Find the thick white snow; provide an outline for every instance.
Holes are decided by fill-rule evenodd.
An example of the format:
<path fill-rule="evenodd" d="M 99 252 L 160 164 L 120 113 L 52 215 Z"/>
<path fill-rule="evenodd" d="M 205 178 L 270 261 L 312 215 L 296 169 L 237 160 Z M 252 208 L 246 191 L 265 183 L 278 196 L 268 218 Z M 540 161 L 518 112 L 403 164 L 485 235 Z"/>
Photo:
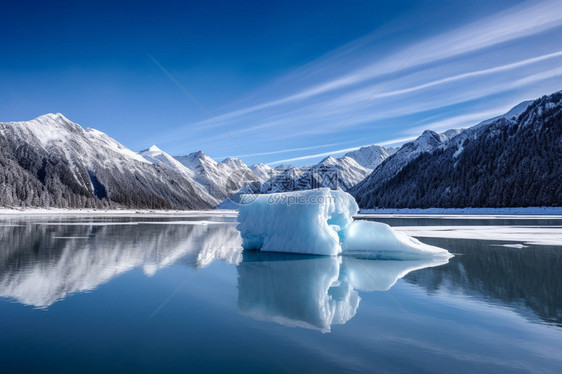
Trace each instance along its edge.
<path fill-rule="evenodd" d="M 425 257 L 452 257 L 446 250 L 424 244 L 402 233 L 398 233 L 385 224 L 367 221 L 353 222 L 353 217 L 358 211 L 358 207 L 353 197 L 347 193 L 323 188 L 314 190 L 299 191 L 255 196 L 255 201 L 240 207 L 238 217 L 240 224 L 236 227 L 240 230 L 244 249 L 268 252 L 283 252 L 322 255 L 337 255 L 344 251 L 372 255 L 378 258 L 399 259 L 407 259 Z"/>
<path fill-rule="evenodd" d="M 155 145 L 154 145 L 149 148 L 138 153 L 146 160 L 151 163 L 164 166 L 178 173 L 187 175 L 192 178 L 194 175 L 193 171 L 182 164 L 174 158 L 165 152 L 160 149 Z"/>
<path fill-rule="evenodd" d="M 427 215 L 431 215 L 431 218 L 469 218 L 473 217 L 478 218 L 520 218 L 525 219 L 532 215 L 534 219 L 537 216 L 562 216 L 562 207 L 513 207 L 509 208 L 423 208 L 407 208 L 399 209 L 391 208 L 369 209 L 362 209 L 357 217 L 369 217 L 376 218 L 376 216 L 403 216 L 412 218 L 416 216 L 428 218 Z"/>
<path fill-rule="evenodd" d="M 412 226 L 394 227 L 395 230 L 417 237 L 448 238 L 499 241 L 517 242 L 530 245 L 539 245 L 562 246 L 562 227 L 558 226 L 540 226 L 512 225 L 457 226 Z"/>
<path fill-rule="evenodd" d="M 345 232 L 345 237 L 342 244 L 346 253 L 353 254 L 358 252 L 363 253 L 367 251 L 371 253 L 376 254 L 377 258 L 392 259 L 415 259 L 429 257 L 441 257 L 448 258 L 453 256 L 449 252 L 441 248 L 425 244 L 414 238 L 402 232 L 395 232 L 389 225 L 377 222 L 360 220 L 352 223 Z"/>

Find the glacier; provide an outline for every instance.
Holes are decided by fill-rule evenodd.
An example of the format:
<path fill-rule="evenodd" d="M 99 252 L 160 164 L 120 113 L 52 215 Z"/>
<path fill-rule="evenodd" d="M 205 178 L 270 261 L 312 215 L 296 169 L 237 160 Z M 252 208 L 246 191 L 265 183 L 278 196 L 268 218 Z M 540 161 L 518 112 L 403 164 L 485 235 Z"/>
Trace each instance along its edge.
<path fill-rule="evenodd" d="M 263 252 L 280 252 L 335 256 L 343 253 L 371 257 L 379 259 L 392 259 L 407 260 L 431 257 L 451 258 L 452 256 L 447 250 L 425 244 L 401 232 L 396 232 L 389 226 L 382 223 L 362 220 L 354 221 L 353 216 L 360 212 L 357 203 L 351 195 L 341 190 L 333 190 L 326 188 L 319 189 L 249 196 L 244 198 L 253 202 L 239 206 L 237 229 L 241 232 L 242 245 L 245 250 L 259 250 Z"/>

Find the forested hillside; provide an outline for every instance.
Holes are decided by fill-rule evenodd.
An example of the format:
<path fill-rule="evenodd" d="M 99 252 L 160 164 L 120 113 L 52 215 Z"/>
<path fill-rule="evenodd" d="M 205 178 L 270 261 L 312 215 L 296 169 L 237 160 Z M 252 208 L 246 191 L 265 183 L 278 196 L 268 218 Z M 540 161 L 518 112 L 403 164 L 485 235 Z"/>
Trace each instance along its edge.
<path fill-rule="evenodd" d="M 477 207 L 562 206 L 562 93 L 558 93 L 535 100 L 519 117 L 503 118 L 468 129 L 431 151 L 423 152 L 388 179 L 375 178 L 378 168 L 369 177 L 350 190 L 362 208 L 419 208 L 440 207 L 444 208 Z M 391 162 L 392 156 L 378 167 L 383 169 L 386 162 Z"/>

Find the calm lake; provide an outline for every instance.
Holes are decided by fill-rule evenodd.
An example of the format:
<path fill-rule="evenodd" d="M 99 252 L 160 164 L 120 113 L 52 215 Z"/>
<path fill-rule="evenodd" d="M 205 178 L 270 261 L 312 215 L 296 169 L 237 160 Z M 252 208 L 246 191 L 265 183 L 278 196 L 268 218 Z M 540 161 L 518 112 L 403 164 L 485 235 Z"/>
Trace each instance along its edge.
<path fill-rule="evenodd" d="M 211 214 L 186 216 L 17 216 L 0 218 L 0 369 L 2 373 L 35 372 L 71 373 L 178 372 L 280 372 L 336 373 L 343 372 L 545 372 L 560 373 L 562 366 L 562 219 L 544 218 L 375 217 L 418 238 L 423 242 L 445 248 L 455 255 L 448 263 L 427 261 L 380 261 L 346 256 L 326 257 L 240 251 L 241 242 L 233 216 Z"/>

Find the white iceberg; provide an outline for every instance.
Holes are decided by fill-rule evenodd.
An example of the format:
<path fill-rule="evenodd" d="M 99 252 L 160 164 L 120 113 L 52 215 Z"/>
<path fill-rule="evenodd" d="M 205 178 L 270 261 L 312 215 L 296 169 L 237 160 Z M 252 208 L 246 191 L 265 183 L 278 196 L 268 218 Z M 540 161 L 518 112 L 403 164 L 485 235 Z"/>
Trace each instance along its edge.
<path fill-rule="evenodd" d="M 333 191 L 326 188 L 321 189 L 262 195 L 257 195 L 254 202 L 239 207 L 238 220 L 240 224 L 236 227 L 240 230 L 244 249 L 251 249 L 269 252 L 285 252 L 324 255 L 336 255 L 341 253 L 340 236 L 340 231 L 353 223 L 352 215 L 358 211 L 358 207 L 353 197 L 342 191 Z"/>
<path fill-rule="evenodd" d="M 372 221 L 358 220 L 350 224 L 345 231 L 345 236 L 342 242 L 342 247 L 345 252 L 352 255 L 356 254 L 360 256 L 367 253 L 370 257 L 374 257 L 378 259 L 389 259 L 410 260 L 421 259 L 429 257 L 439 257 L 448 258 L 453 257 L 447 250 L 426 244 L 404 233 L 393 230 L 389 225 Z"/>
<path fill-rule="evenodd" d="M 247 250 L 260 250 L 266 252 L 283 252 L 322 255 L 337 255 L 343 252 L 354 254 L 358 252 L 362 255 L 373 256 L 380 259 L 412 259 L 432 257 L 452 258 L 452 254 L 443 249 L 425 244 L 405 234 L 396 232 L 388 225 L 370 221 L 353 221 L 353 216 L 359 212 L 357 204 L 351 195 L 340 190 L 331 190 L 327 188 L 252 196 L 253 202 L 240 206 L 238 216 L 238 226 L 243 242 L 242 247 Z"/>

